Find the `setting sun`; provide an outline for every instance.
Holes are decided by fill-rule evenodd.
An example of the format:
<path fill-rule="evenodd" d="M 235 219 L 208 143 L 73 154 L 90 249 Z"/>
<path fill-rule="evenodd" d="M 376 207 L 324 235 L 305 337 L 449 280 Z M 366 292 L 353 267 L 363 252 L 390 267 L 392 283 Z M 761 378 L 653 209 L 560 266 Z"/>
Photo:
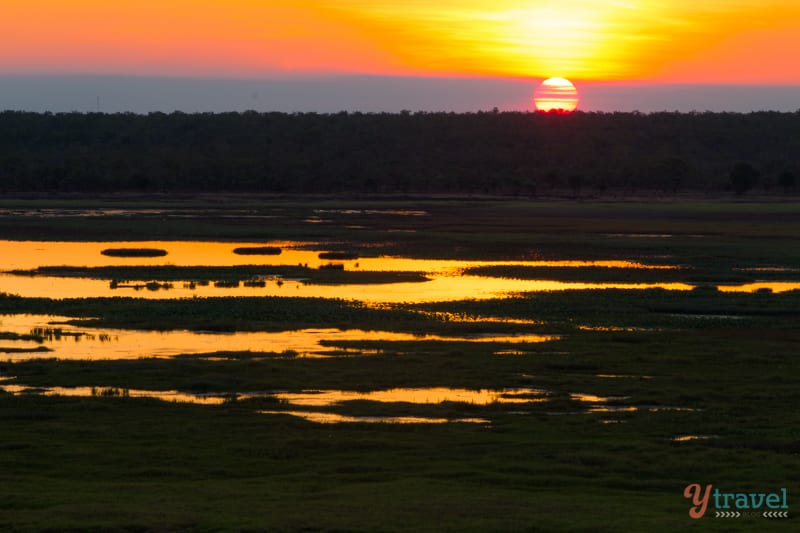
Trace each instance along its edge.
<path fill-rule="evenodd" d="M 574 85 L 568 80 L 563 78 L 549 78 L 542 82 L 536 90 L 534 94 L 534 103 L 537 110 L 543 112 L 558 112 L 569 113 L 574 111 L 577 107 L 579 100 L 578 92 Z"/>

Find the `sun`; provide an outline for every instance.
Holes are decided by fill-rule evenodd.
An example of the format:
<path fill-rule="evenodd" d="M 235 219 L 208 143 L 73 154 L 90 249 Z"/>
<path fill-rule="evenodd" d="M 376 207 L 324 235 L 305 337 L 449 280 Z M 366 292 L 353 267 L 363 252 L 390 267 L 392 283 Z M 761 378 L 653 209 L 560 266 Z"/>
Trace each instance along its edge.
<path fill-rule="evenodd" d="M 543 112 L 548 112 L 571 113 L 576 109 L 579 101 L 578 91 L 570 81 L 564 78 L 560 78 L 556 77 L 547 79 L 541 83 L 534 93 L 534 103 L 537 110 Z"/>

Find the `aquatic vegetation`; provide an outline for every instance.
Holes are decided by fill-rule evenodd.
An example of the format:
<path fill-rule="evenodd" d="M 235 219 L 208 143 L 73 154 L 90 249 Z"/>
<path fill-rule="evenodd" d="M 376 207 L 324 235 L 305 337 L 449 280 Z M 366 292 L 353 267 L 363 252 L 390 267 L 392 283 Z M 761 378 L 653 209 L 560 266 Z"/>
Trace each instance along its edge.
<path fill-rule="evenodd" d="M 113 257 L 162 257 L 167 255 L 167 251 L 162 249 L 142 248 L 109 248 L 101 251 L 102 255 Z"/>
<path fill-rule="evenodd" d="M 239 255 L 279 255 L 282 253 L 282 249 L 280 247 L 270 246 L 262 246 L 258 247 L 238 247 L 233 250 L 233 253 Z"/>
<path fill-rule="evenodd" d="M 53 350 L 44 346 L 40 346 L 28 348 L 18 347 L 4 347 L 0 346 L 0 353 L 11 354 L 30 354 L 49 353 Z"/>

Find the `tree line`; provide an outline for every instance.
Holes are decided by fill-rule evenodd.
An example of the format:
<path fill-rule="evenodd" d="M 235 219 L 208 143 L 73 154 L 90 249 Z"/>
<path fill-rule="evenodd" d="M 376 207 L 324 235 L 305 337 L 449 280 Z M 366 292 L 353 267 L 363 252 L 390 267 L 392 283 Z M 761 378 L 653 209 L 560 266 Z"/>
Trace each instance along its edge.
<path fill-rule="evenodd" d="M 793 193 L 800 170 L 800 113 L 592 113 L 552 114 L 524 112 L 436 113 L 270 113 L 136 114 L 0 112 L 0 191 L 119 192 L 131 191 L 174 192 L 225 191 L 279 193 L 321 193 L 344 192 L 382 193 L 557 194 L 580 195 L 599 193 L 630 194 L 728 191 L 743 194 L 752 189 L 779 194 Z"/>

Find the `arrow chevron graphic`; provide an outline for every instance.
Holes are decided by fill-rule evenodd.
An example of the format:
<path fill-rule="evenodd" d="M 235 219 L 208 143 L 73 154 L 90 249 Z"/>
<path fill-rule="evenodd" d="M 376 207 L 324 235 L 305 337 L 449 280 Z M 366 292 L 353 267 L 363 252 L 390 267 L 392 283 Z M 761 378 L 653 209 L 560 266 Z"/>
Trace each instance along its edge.
<path fill-rule="evenodd" d="M 788 511 L 764 511 L 762 514 L 763 517 L 768 518 L 788 518 Z"/>
<path fill-rule="evenodd" d="M 741 516 L 741 513 L 738 511 L 716 511 L 715 513 L 715 517 L 718 518 L 737 518 Z"/>

